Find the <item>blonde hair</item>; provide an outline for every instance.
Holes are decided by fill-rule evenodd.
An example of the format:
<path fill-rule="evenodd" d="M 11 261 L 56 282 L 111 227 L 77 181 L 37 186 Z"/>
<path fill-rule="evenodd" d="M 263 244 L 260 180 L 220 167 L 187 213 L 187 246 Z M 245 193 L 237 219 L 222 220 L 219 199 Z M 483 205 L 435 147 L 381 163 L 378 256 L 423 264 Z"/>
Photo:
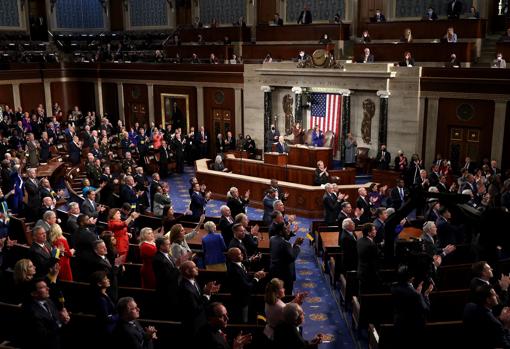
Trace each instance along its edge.
<path fill-rule="evenodd" d="M 216 227 L 215 223 L 211 221 L 208 221 L 204 223 L 204 229 L 208 232 L 214 232 L 216 228 Z"/>
<path fill-rule="evenodd" d="M 146 228 L 142 228 L 140 232 L 140 243 L 147 241 L 147 234 L 153 232 L 153 229 L 149 227 L 144 227 Z"/>
<path fill-rule="evenodd" d="M 277 302 L 279 290 L 284 287 L 284 282 L 281 280 L 277 278 L 273 278 L 266 286 L 266 288 L 264 297 L 265 303 L 270 304 L 268 305 L 273 305 Z"/>
<path fill-rule="evenodd" d="M 50 238 L 50 242 L 53 244 L 58 238 L 63 237 L 63 232 L 59 224 L 52 224 L 50 228 L 49 234 Z"/>
<path fill-rule="evenodd" d="M 14 269 L 14 271 L 13 276 L 15 284 L 19 284 L 23 282 L 27 282 L 33 278 L 33 276 L 31 276 L 27 275 L 29 266 L 29 265 L 34 263 L 29 259 L 21 259 L 15 264 Z"/>

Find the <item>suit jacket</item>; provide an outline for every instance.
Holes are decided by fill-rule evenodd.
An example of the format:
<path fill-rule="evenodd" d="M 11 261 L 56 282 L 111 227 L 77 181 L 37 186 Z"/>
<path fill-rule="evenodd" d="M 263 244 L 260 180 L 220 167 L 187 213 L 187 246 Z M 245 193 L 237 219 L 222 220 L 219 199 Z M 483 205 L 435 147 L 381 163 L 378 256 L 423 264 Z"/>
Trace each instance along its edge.
<path fill-rule="evenodd" d="M 458 0 L 450 1 L 447 6 L 447 15 L 448 19 L 459 19 L 461 13 L 463 8 L 463 6 L 462 2 Z"/>
<path fill-rule="evenodd" d="M 345 271 L 357 270 L 358 263 L 358 259 L 357 242 L 356 238 L 343 229 L 339 237 L 339 245 L 343 253 L 342 262 L 342 266 Z"/>
<path fill-rule="evenodd" d="M 421 335 L 424 330 L 426 321 L 430 306 L 429 300 L 420 293 L 415 290 L 413 286 L 407 283 L 398 283 L 392 286 L 391 290 L 394 307 L 394 322 L 399 331 L 407 332 L 408 336 L 411 334 L 417 336 Z"/>
<path fill-rule="evenodd" d="M 192 212 L 192 218 L 198 221 L 201 215 L 204 214 L 205 210 L 205 206 L 207 202 L 205 198 L 202 194 L 197 192 L 193 192 L 191 196 L 190 209 Z"/>
<path fill-rule="evenodd" d="M 358 263 L 358 277 L 360 281 L 370 285 L 374 285 L 378 284 L 380 280 L 379 276 L 378 257 L 378 249 L 375 243 L 367 237 L 362 237 L 357 241 Z"/>
<path fill-rule="evenodd" d="M 508 330 L 504 329 L 502 324 L 493 314 L 491 310 L 474 303 L 467 303 L 464 309 L 463 322 L 466 337 L 466 343 L 469 343 L 471 348 L 487 349 L 492 348 L 510 348 L 510 339 Z"/>
<path fill-rule="evenodd" d="M 403 190 L 403 201 L 400 194 L 399 187 L 395 187 L 391 189 L 390 193 L 390 197 L 392 205 L 397 211 L 408 198 L 409 196 L 409 192 L 406 188 L 402 188 Z"/>
<path fill-rule="evenodd" d="M 374 63 L 375 61 L 374 55 L 373 54 L 369 54 L 367 58 L 366 56 L 366 63 Z M 358 63 L 365 63 L 365 55 L 363 55 L 358 59 Z"/>
<path fill-rule="evenodd" d="M 257 282 L 254 278 L 249 276 L 246 270 L 244 270 L 238 265 L 229 261 L 227 264 L 227 279 L 230 286 L 233 304 L 239 307 L 244 307 L 249 305 L 252 292 L 256 286 Z"/>
<path fill-rule="evenodd" d="M 249 200 L 245 200 L 244 198 L 239 197 L 239 199 L 229 198 L 227 201 L 227 206 L 230 208 L 232 217 L 236 217 L 238 213 L 246 213 L 246 207 L 249 203 Z"/>
<path fill-rule="evenodd" d="M 80 212 L 89 216 L 90 217 L 92 217 L 97 218 L 99 214 L 97 210 L 97 204 L 95 203 L 91 203 L 89 199 L 85 199 L 82 203 L 80 208 Z"/>
<path fill-rule="evenodd" d="M 262 219 L 265 224 L 268 225 L 270 224 L 272 220 L 271 216 L 274 209 L 273 208 L 273 203 L 277 200 L 269 195 L 266 195 L 263 200 L 264 211 Z"/>
<path fill-rule="evenodd" d="M 274 333 L 274 342 L 275 348 L 284 349 L 306 349 L 317 348 L 317 345 L 310 344 L 309 342 L 305 340 L 299 332 L 296 326 L 290 325 L 286 323 L 281 323 L 275 328 Z"/>
<path fill-rule="evenodd" d="M 178 288 L 179 270 L 171 256 L 170 259 L 166 258 L 162 252 L 158 251 L 154 256 L 152 262 L 152 267 L 154 272 L 156 283 L 156 292 L 160 298 L 171 304 L 174 310 L 177 304 L 176 297 Z"/>
<path fill-rule="evenodd" d="M 233 218 L 230 219 L 232 219 L 232 223 L 230 223 L 226 217 L 222 215 L 220 218 L 219 223 L 219 230 L 221 231 L 221 235 L 222 235 L 226 246 L 229 246 L 231 239 L 232 241 L 233 235 L 232 229 L 233 223 Z"/>
<path fill-rule="evenodd" d="M 79 164 L 81 155 L 81 150 L 72 140 L 69 144 L 69 149 L 68 147 L 69 153 L 69 158 L 73 165 Z"/>
<path fill-rule="evenodd" d="M 137 200 L 136 191 L 127 185 L 125 184 L 121 186 L 120 193 L 120 197 L 121 203 L 125 203 L 136 204 Z"/>
<path fill-rule="evenodd" d="M 183 278 L 180 282 L 178 290 L 181 319 L 184 330 L 189 334 L 194 334 L 203 326 L 207 323 L 205 312 L 205 308 L 209 301 L 209 299 L 205 296 L 187 279 Z"/>
<path fill-rule="evenodd" d="M 301 11 L 300 15 L 299 15 L 297 23 L 300 24 L 311 24 L 312 22 L 312 16 L 311 11 Z"/>
<path fill-rule="evenodd" d="M 78 229 L 79 227 L 77 221 L 77 216 L 76 216 L 69 214 L 67 220 L 66 224 L 67 230 L 71 235 L 71 237 L 74 237 L 75 233 Z M 73 242 L 73 247 L 74 245 L 74 240 Z"/>
<path fill-rule="evenodd" d="M 225 339 L 224 335 L 218 330 L 213 328 L 208 323 L 199 330 L 198 334 L 195 339 L 195 348 L 222 349 L 230 349 L 231 347 Z"/>
<path fill-rule="evenodd" d="M 51 247 L 48 243 L 44 242 L 45 248 L 41 247 L 40 245 L 33 241 L 29 251 L 29 256 L 33 263 L 36 268 L 36 272 L 38 276 L 43 276 L 47 274 L 49 270 L 49 266 L 51 255 Z"/>
<path fill-rule="evenodd" d="M 276 146 L 276 151 L 279 153 L 288 153 L 289 151 L 287 144 L 278 142 Z"/>
<path fill-rule="evenodd" d="M 243 255 L 243 260 L 246 261 L 247 261 L 248 257 L 248 255 L 246 247 L 244 244 L 244 242 L 239 240 L 235 238 L 232 238 L 228 246 L 228 249 L 233 248 L 239 248 L 241 251 Z"/>
<path fill-rule="evenodd" d="M 326 192 L 323 196 L 323 201 L 325 216 L 325 222 L 329 225 L 335 225 L 337 222 L 340 207 L 340 203 L 337 198 L 336 194 L 330 194 Z"/>
<path fill-rule="evenodd" d="M 59 316 L 58 311 L 55 305 L 50 299 L 46 300 L 47 311 L 38 301 L 30 299 L 22 304 L 23 322 L 24 326 L 30 329 L 28 335 L 22 336 L 22 340 L 26 346 L 26 348 L 35 348 L 56 349 L 60 349 L 60 328 L 61 324 L 59 320 Z"/>
<path fill-rule="evenodd" d="M 270 238 L 270 272 L 273 277 L 277 277 L 285 281 L 286 280 L 293 281 L 296 279 L 295 270 L 295 262 L 300 251 L 300 247 L 297 245 L 292 246 L 290 242 L 286 240 L 280 235 L 276 235 Z"/>
<path fill-rule="evenodd" d="M 389 168 L 389 165 L 391 161 L 391 155 L 386 149 L 383 157 L 381 149 L 379 150 L 377 154 L 376 158 L 378 165 L 379 169 L 386 170 L 390 169 Z"/>
<path fill-rule="evenodd" d="M 437 234 L 439 242 L 439 247 L 444 247 L 449 244 L 456 244 L 463 243 L 464 238 L 462 229 L 445 220 L 441 215 L 436 222 L 437 230 Z"/>
<path fill-rule="evenodd" d="M 27 205 L 30 209 L 35 210 L 37 210 L 41 205 L 40 189 L 39 185 L 35 183 L 32 180 L 29 179 L 25 180 L 24 185 L 26 191 L 28 195 L 28 200 Z"/>
<path fill-rule="evenodd" d="M 371 218 L 371 207 L 373 207 L 373 205 L 370 201 L 368 196 L 366 196 L 364 200 L 360 197 L 359 196 L 356 202 L 356 207 L 360 209 L 363 208 L 363 213 L 360 217 L 360 224 L 364 224 L 369 222 Z"/>
<path fill-rule="evenodd" d="M 136 320 L 128 322 L 120 319 L 113 331 L 113 335 L 115 346 L 120 348 L 127 349 L 152 349 L 153 347 L 152 339 L 148 339 L 140 323 Z"/>

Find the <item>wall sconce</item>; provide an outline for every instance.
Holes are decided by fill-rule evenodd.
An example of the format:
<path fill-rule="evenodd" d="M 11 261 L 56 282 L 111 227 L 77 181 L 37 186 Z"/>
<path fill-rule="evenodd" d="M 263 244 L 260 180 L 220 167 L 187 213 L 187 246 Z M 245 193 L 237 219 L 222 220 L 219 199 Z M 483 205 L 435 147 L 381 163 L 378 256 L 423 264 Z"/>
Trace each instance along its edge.
<path fill-rule="evenodd" d="M 50 0 L 50 11 L 53 13 L 55 5 L 56 5 L 57 1 L 58 0 Z"/>

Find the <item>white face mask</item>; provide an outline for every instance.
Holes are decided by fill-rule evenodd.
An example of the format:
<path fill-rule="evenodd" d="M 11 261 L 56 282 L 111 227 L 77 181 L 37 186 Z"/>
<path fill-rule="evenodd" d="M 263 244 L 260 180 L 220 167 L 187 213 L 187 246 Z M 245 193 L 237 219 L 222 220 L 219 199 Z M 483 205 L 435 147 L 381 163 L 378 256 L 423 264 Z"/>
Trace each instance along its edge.
<path fill-rule="evenodd" d="M 502 60 L 502 56 L 498 56 L 497 59 L 498 60 Z"/>

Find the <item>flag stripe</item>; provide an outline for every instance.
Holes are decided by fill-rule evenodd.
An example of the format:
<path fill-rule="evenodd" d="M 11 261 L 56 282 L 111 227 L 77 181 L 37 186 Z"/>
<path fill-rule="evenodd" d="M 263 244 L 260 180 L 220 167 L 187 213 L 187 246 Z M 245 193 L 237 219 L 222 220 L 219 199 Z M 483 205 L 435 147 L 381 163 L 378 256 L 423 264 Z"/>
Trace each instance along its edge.
<path fill-rule="evenodd" d="M 324 132 L 331 131 L 335 134 L 334 141 L 335 152 L 338 145 L 339 134 L 341 119 L 342 96 L 337 94 L 314 93 L 316 94 L 312 94 L 312 104 L 309 127 L 313 129 L 316 124 Z"/>

